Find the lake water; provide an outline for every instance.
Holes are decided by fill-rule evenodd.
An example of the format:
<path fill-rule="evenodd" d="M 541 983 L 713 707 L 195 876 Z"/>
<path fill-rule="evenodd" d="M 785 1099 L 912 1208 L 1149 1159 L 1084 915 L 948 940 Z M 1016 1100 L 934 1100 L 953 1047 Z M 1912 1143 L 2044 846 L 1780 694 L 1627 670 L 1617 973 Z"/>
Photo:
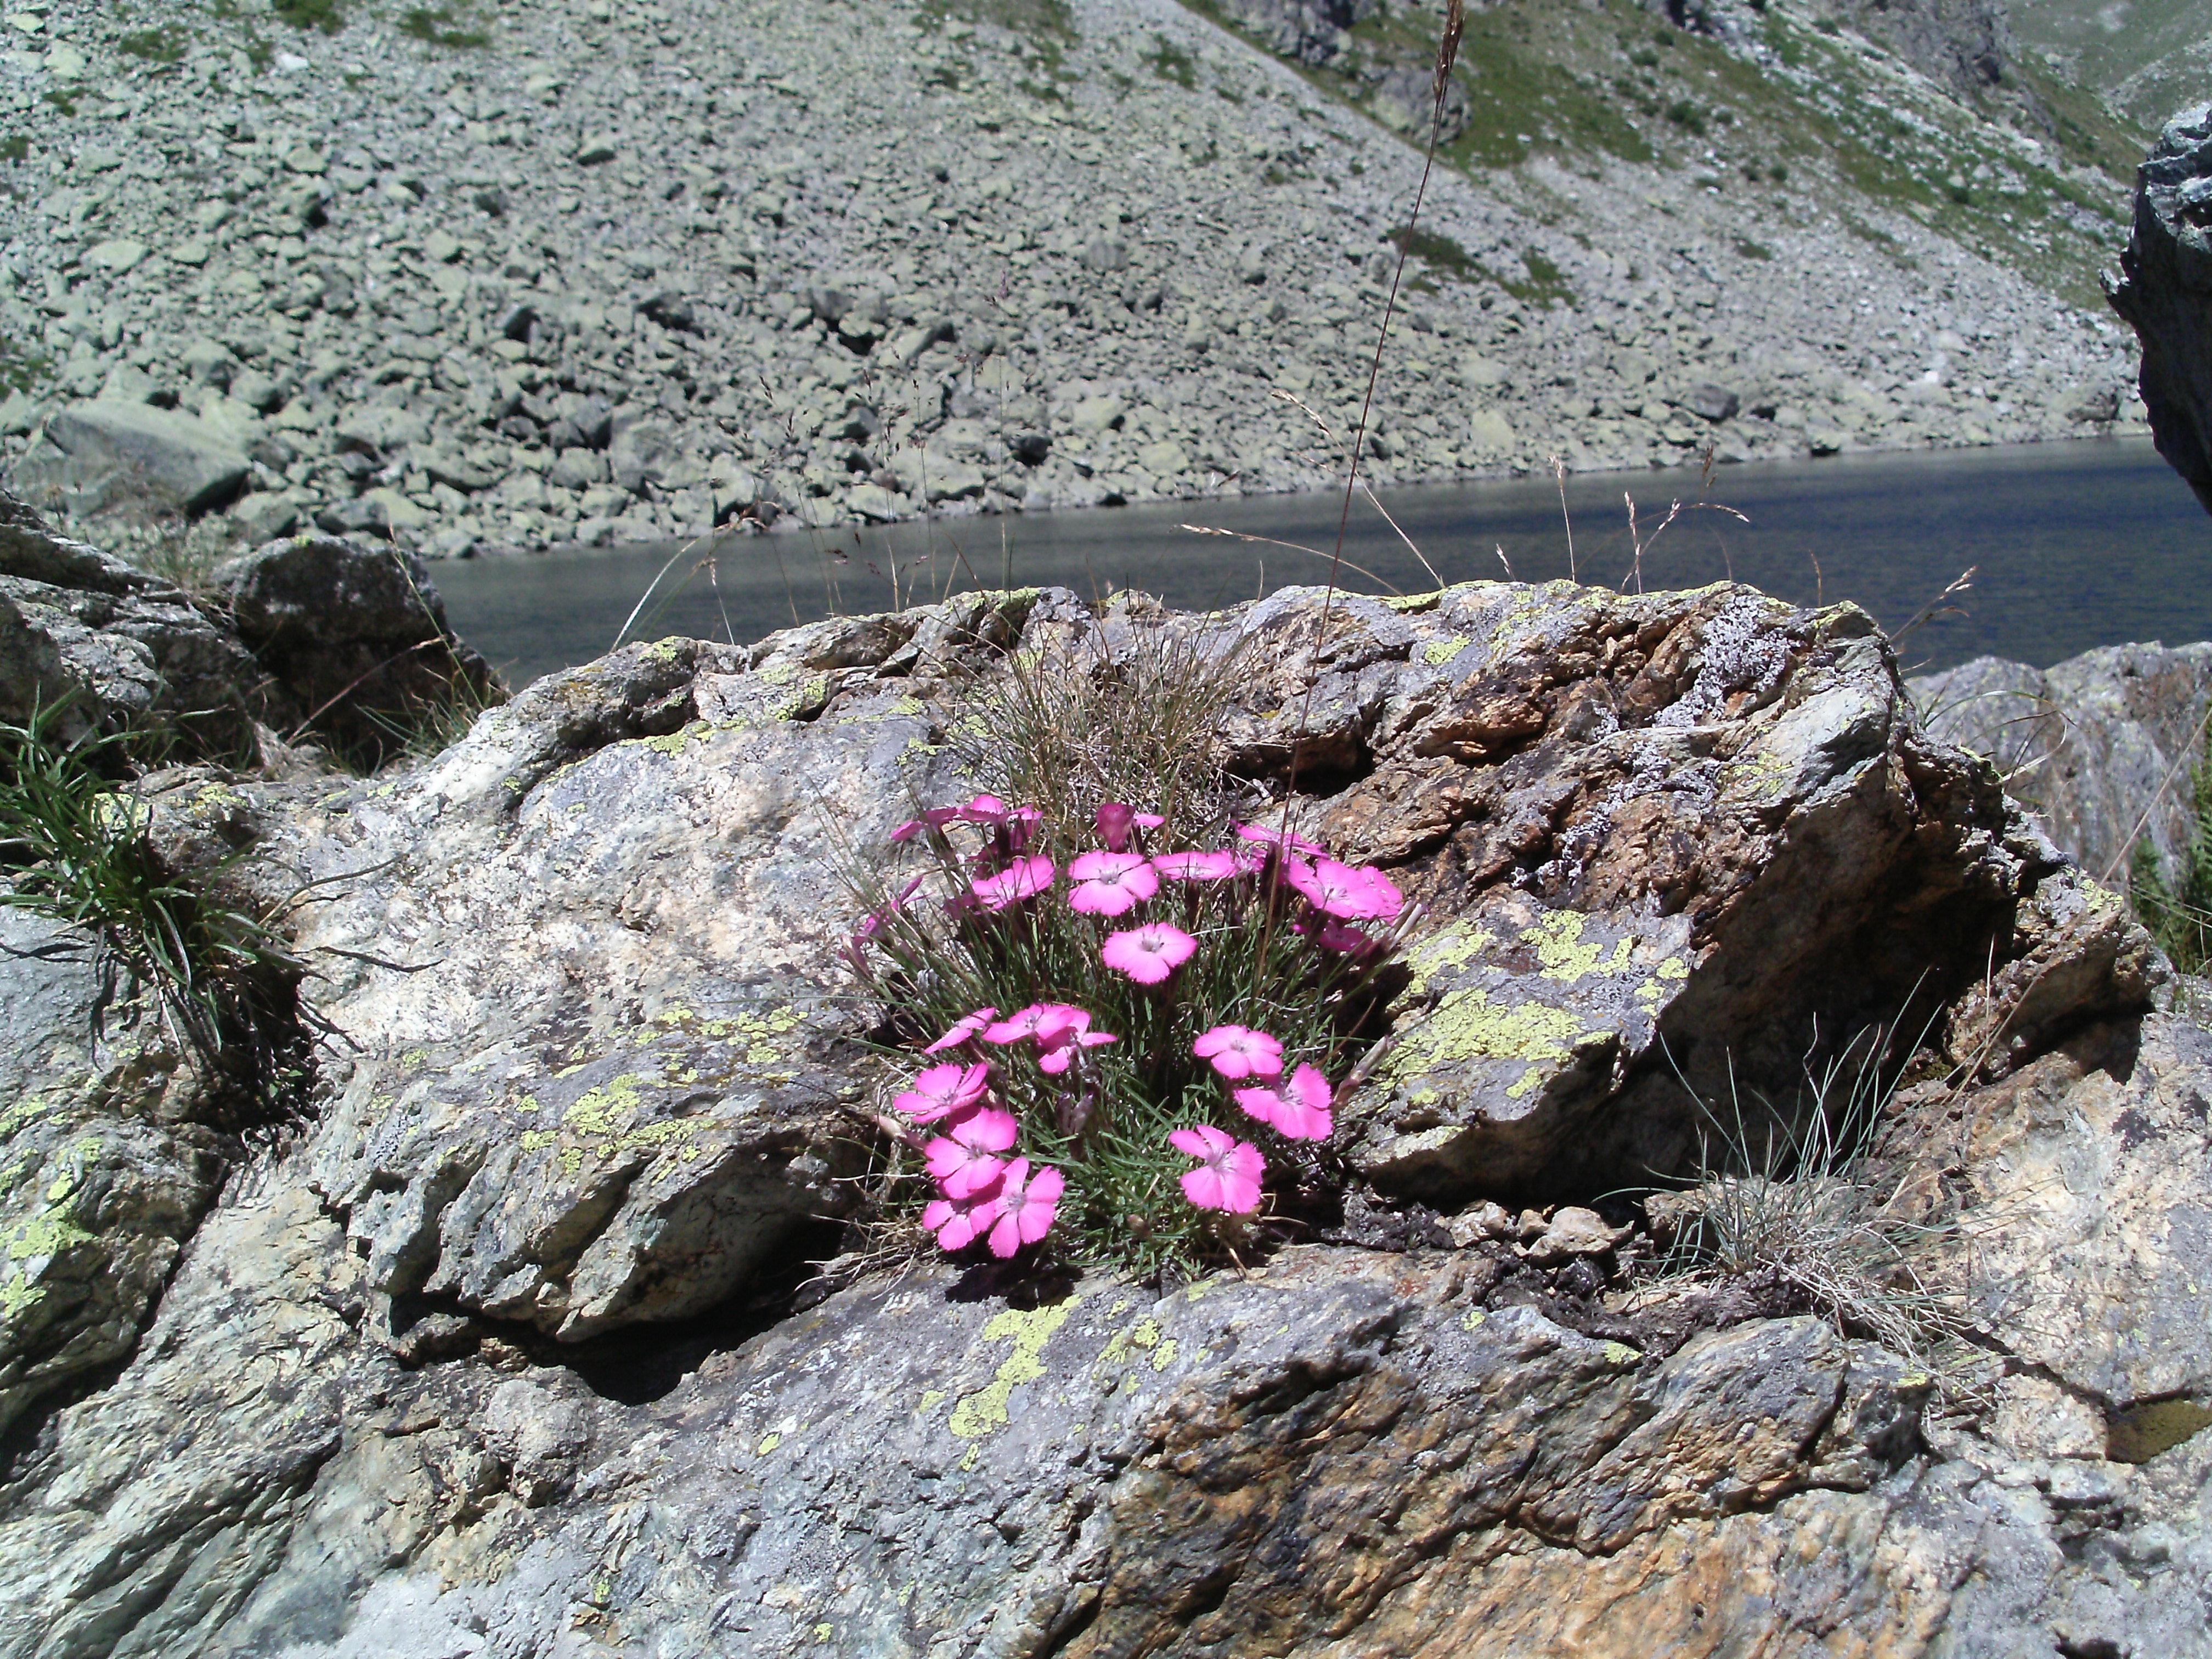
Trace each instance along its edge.
<path fill-rule="evenodd" d="M 2087 441 L 1990 449 L 1872 455 L 1723 467 L 1708 496 L 1746 516 L 1688 509 L 1652 540 L 1673 500 L 1698 497 L 1694 471 L 1591 474 L 1566 481 L 1575 571 L 1583 581 L 1622 586 L 1634 558 L 1624 491 L 1632 494 L 1645 542 L 1643 579 L 1648 588 L 1695 586 L 1730 575 L 1796 603 L 1852 599 L 1895 629 L 1971 566 L 1978 572 L 1956 614 L 1926 623 L 1905 642 L 1908 665 L 1940 668 L 1987 652 L 2044 666 L 2101 643 L 2212 639 L 2212 520 L 2146 441 Z M 1343 497 L 1309 495 L 1209 500 L 827 532 L 725 537 L 678 556 L 623 637 L 694 636 L 748 641 L 798 620 L 890 607 L 957 587 L 1063 584 L 1088 597 L 1135 586 L 1184 608 L 1210 608 L 1328 576 Z M 1381 496 L 1398 530 L 1365 498 L 1355 501 L 1344 546 L 1343 586 L 1376 592 L 1417 592 L 1474 577 L 1549 580 L 1571 574 L 1558 486 L 1549 477 L 1385 490 Z M 443 563 L 433 572 L 455 628 L 519 687 L 541 674 L 603 654 L 677 548 L 663 545 Z M 1267 544 L 1193 533 L 1188 525 L 1235 531 Z"/>

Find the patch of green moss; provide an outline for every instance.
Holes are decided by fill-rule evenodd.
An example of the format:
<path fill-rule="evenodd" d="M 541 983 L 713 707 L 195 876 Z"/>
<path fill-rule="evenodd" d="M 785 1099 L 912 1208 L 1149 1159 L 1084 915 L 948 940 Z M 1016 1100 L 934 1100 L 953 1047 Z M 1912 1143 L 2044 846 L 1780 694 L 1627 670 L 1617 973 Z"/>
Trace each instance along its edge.
<path fill-rule="evenodd" d="M 279 20 L 298 29 L 317 29 L 326 33 L 337 33 L 346 25 L 345 0 L 274 0 L 270 9 Z"/>
<path fill-rule="evenodd" d="M 1152 49 L 1143 56 L 1143 60 L 1159 79 L 1191 89 L 1196 87 L 1196 60 L 1188 53 L 1177 47 L 1163 34 L 1154 33 Z"/>

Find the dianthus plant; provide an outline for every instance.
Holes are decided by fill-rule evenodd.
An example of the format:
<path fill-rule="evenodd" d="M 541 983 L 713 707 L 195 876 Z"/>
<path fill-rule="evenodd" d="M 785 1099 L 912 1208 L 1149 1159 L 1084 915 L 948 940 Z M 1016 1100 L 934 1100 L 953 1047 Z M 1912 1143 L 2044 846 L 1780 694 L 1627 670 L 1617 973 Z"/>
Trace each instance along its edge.
<path fill-rule="evenodd" d="M 1083 834 L 1059 842 L 1037 811 L 982 794 L 961 805 L 931 810 L 894 831 L 885 862 L 854 880 L 866 913 L 848 945 L 853 969 L 884 1006 L 885 1030 L 907 1056 L 881 1124 L 897 1146 L 922 1222 L 942 1249 L 1010 1257 L 1025 1250 L 1145 1270 L 1170 1258 L 1191 1263 L 1230 1249 L 1282 1195 L 1312 1181 L 1334 1131 L 1338 1093 L 1380 1023 L 1391 969 L 1411 918 L 1400 890 L 1380 870 L 1338 861 L 1316 842 L 1276 829 L 1239 825 L 1212 846 L 1162 846 L 1162 817 L 1124 802 L 1100 802 Z"/>

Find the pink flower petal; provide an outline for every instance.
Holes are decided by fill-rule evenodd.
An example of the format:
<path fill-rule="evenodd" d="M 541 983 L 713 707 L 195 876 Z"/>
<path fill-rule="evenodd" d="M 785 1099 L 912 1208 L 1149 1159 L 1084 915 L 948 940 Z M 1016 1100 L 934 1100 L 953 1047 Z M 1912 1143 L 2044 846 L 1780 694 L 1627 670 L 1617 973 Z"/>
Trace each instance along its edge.
<path fill-rule="evenodd" d="M 927 810 L 921 817 L 901 824 L 891 832 L 889 839 L 894 842 L 903 842 L 915 839 L 927 828 L 937 828 L 960 817 L 963 810 L 955 806 Z"/>
<path fill-rule="evenodd" d="M 936 1054 L 965 1042 L 979 1035 L 986 1025 L 996 1019 L 999 1011 L 994 1007 L 986 1007 L 963 1017 L 942 1036 L 922 1050 L 926 1054 Z"/>
<path fill-rule="evenodd" d="M 1161 815 L 1139 811 L 1122 803 L 1108 801 L 1097 807 L 1094 820 L 1101 838 L 1110 851 L 1120 852 L 1127 846 L 1133 828 L 1156 829 L 1164 826 L 1164 819 Z"/>
<path fill-rule="evenodd" d="M 1031 1173 L 1029 1159 L 1016 1159 L 1006 1168 L 998 1198 L 998 1214 L 988 1240 L 994 1255 L 1009 1258 L 1024 1245 L 1044 1237 L 1056 1218 L 1057 1204 L 1064 1191 L 1065 1179 L 1060 1171 L 1048 1167 Z"/>
<path fill-rule="evenodd" d="M 1016 860 L 997 874 L 974 881 L 970 885 L 971 896 L 982 908 L 994 911 L 1048 890 L 1053 883 L 1056 867 L 1049 858 L 1039 855 Z"/>
<path fill-rule="evenodd" d="M 1182 1175 L 1179 1181 L 1188 1200 L 1196 1207 L 1247 1214 L 1258 1208 L 1266 1161 L 1255 1146 L 1234 1139 L 1209 1124 L 1172 1133 L 1169 1138 L 1172 1146 L 1201 1161 L 1199 1167 Z"/>
<path fill-rule="evenodd" d="M 918 1123 L 931 1123 L 981 1101 L 988 1091 L 990 1067 L 986 1062 L 965 1066 L 951 1062 L 921 1072 L 908 1090 L 894 1097 L 894 1108 Z"/>
<path fill-rule="evenodd" d="M 1160 874 L 1172 879 L 1213 882 L 1236 876 L 1240 867 L 1238 854 L 1230 851 L 1194 851 L 1154 856 L 1152 863 Z"/>
<path fill-rule="evenodd" d="M 1080 855 L 1069 866 L 1070 877 L 1080 883 L 1069 899 L 1071 908 L 1082 914 L 1119 915 L 1158 894 L 1158 877 L 1147 859 L 1139 854 L 1093 852 Z"/>
<path fill-rule="evenodd" d="M 939 1247 L 950 1253 L 963 1249 L 992 1227 L 999 1214 L 1000 1186 L 997 1181 L 961 1200 L 942 1199 L 932 1202 L 923 1211 L 922 1225 L 936 1235 Z"/>
<path fill-rule="evenodd" d="M 1312 856 L 1324 855 L 1327 850 L 1318 843 L 1284 829 L 1256 825 L 1239 825 L 1235 832 L 1241 839 L 1267 848 Z"/>
<path fill-rule="evenodd" d="M 972 1195 L 999 1177 L 1008 1164 L 998 1154 L 1012 1148 L 1018 1137 L 1018 1125 L 1011 1115 L 987 1108 L 949 1126 L 949 1133 L 931 1141 L 924 1152 L 927 1167 L 948 1199 L 958 1200 Z"/>
<path fill-rule="evenodd" d="M 1285 866 L 1285 879 L 1317 908 L 1331 916 L 1346 920 L 1391 920 L 1403 908 L 1403 894 L 1379 871 L 1365 866 L 1352 866 L 1324 857 L 1310 865 L 1293 860 Z"/>
<path fill-rule="evenodd" d="M 1193 1051 L 1197 1057 L 1208 1060 L 1218 1074 L 1229 1080 L 1240 1080 L 1248 1077 L 1276 1078 L 1282 1073 L 1282 1044 L 1268 1034 L 1237 1024 L 1225 1024 L 1212 1028 L 1194 1042 Z"/>
<path fill-rule="evenodd" d="M 1165 923 L 1152 923 L 1110 934 L 1100 949 L 1104 964 L 1142 984 L 1159 984 L 1196 951 L 1197 939 L 1182 930 Z"/>

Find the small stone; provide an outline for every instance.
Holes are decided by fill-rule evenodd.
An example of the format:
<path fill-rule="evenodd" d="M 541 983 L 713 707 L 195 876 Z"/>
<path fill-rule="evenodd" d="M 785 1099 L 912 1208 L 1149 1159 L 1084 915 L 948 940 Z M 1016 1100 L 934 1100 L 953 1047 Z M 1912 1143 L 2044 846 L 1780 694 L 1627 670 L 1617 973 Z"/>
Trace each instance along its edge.
<path fill-rule="evenodd" d="M 1087 398 L 1077 404 L 1071 416 L 1072 423 L 1078 433 L 1091 435 L 1101 434 L 1117 426 L 1126 416 L 1127 405 L 1122 399 L 1109 395 Z"/>
<path fill-rule="evenodd" d="M 327 171 L 328 161 L 323 152 L 309 145 L 303 144 L 289 151 L 283 158 L 286 168 L 292 173 L 307 176 L 319 176 Z"/>
<path fill-rule="evenodd" d="M 165 257 L 173 263 L 191 267 L 198 267 L 204 264 L 210 256 L 210 248 L 205 242 L 196 240 L 189 240 L 173 245 L 166 251 Z"/>
<path fill-rule="evenodd" d="M 1727 421 L 1738 413 L 1741 405 L 1738 393 L 1711 382 L 1701 382 L 1691 386 L 1684 398 L 1684 406 L 1705 420 L 1716 423 Z"/>
<path fill-rule="evenodd" d="M 143 244 L 132 240 L 118 239 L 101 242 L 90 248 L 84 256 L 85 264 L 121 276 L 135 268 L 144 258 L 148 251 Z"/>
<path fill-rule="evenodd" d="M 1466 1249 L 1487 1240 L 1505 1240 L 1514 1237 L 1517 1231 L 1516 1218 L 1495 1201 L 1485 1200 L 1469 1209 L 1447 1218 L 1444 1224 L 1458 1248 Z"/>
<path fill-rule="evenodd" d="M 852 489 L 847 495 L 847 504 L 851 510 L 872 520 L 890 522 L 906 516 L 909 511 L 903 497 L 876 483 L 865 483 Z"/>
<path fill-rule="evenodd" d="M 577 164 L 586 167 L 601 165 L 614 161 L 620 153 L 617 145 L 610 137 L 595 137 L 581 142 L 573 156 Z"/>
<path fill-rule="evenodd" d="M 1541 1235 L 1529 1244 L 1527 1259 L 1539 1266 L 1554 1265 L 1573 1258 L 1604 1255 L 1626 1237 L 1628 1230 L 1610 1228 L 1596 1212 L 1578 1206 L 1566 1206 L 1556 1210 Z"/>
<path fill-rule="evenodd" d="M 425 257 L 438 264 L 450 263 L 459 258 L 463 246 L 458 240 L 442 229 L 434 229 L 424 238 L 422 246 Z"/>

